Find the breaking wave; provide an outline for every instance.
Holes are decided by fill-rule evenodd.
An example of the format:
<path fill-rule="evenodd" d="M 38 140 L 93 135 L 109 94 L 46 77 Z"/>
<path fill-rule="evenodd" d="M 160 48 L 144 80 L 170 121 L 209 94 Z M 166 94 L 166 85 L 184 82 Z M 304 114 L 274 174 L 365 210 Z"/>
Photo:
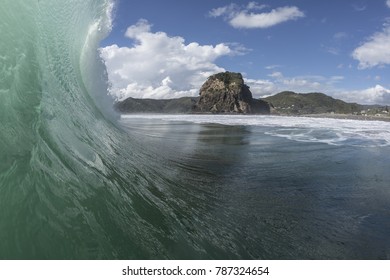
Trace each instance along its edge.
<path fill-rule="evenodd" d="M 329 170 L 336 176 L 320 173 L 315 182 L 311 163 L 320 151 L 312 147 L 308 154 L 300 152 L 307 147 L 274 143 L 272 135 L 303 141 L 324 141 L 336 145 L 355 138 L 372 146 L 374 138 L 378 145 L 389 145 L 388 125 L 372 123 L 359 127 L 354 122 L 333 123 L 329 120 L 322 126 L 318 126 L 319 120 L 300 119 L 233 117 L 212 117 L 211 122 L 235 125 L 251 125 L 269 127 L 260 135 L 265 138 L 263 145 L 251 145 L 250 131 L 238 127 L 176 126 L 133 122 L 125 128 L 110 109 L 112 100 L 107 95 L 108 82 L 106 70 L 98 51 L 99 43 L 111 30 L 111 15 L 114 4 L 111 0 L 3 0 L 0 17 L 0 259 L 145 259 L 332 258 L 388 258 L 388 201 L 382 183 L 388 183 L 387 172 L 382 172 L 383 178 L 375 176 L 379 169 L 388 170 L 379 152 L 379 159 L 368 163 L 372 168 L 359 177 L 339 169 Z M 366 242 L 356 243 L 366 231 L 379 242 L 370 242 L 371 254 L 367 254 Z M 290 155 L 303 154 L 305 159 L 299 162 L 283 160 L 283 150 Z M 209 116 L 185 116 L 193 122 L 205 122 Z M 349 162 L 345 170 L 356 169 L 355 162 Z M 353 182 L 353 192 L 344 186 L 344 182 Z M 183 121 L 183 117 L 166 116 L 170 120 Z M 337 158 L 338 151 L 330 150 L 332 156 L 324 158 Z M 370 209 L 362 209 L 362 205 L 371 205 Z M 303 171 L 295 178 L 297 168 Z M 357 230 L 364 224 L 364 231 Z"/>
<path fill-rule="evenodd" d="M 98 53 L 99 42 L 111 31 L 111 14 L 114 4 L 111 0 L 58 0 L 44 1 L 4 0 L 0 12 L 1 52 L 0 61 L 0 258 L 129 258 L 152 253 L 145 249 L 138 251 L 132 245 L 137 237 L 153 235 L 153 231 L 141 226 L 128 234 L 125 229 L 134 225 L 139 217 L 132 208 L 135 197 L 147 200 L 148 190 L 135 188 L 140 180 L 147 176 L 147 172 L 141 173 L 138 169 L 142 169 L 142 158 L 137 160 L 132 150 L 136 148 L 126 134 L 116 127 L 114 113 L 110 110 L 112 102 L 107 94 L 108 83 L 105 67 Z M 114 235 L 118 241 L 112 241 Z"/>

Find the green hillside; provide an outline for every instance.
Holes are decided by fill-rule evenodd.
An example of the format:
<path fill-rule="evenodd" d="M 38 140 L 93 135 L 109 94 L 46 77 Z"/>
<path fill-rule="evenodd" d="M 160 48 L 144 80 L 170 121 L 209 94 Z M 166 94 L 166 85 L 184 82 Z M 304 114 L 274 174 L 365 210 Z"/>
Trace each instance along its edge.
<path fill-rule="evenodd" d="M 312 93 L 302 94 L 289 91 L 285 91 L 263 99 L 271 105 L 276 113 L 292 115 L 311 114 L 322 114 L 326 113 L 347 114 L 359 114 L 364 108 L 364 106 L 354 103 L 348 103 L 338 99 L 335 99 L 322 93 Z"/>
<path fill-rule="evenodd" d="M 129 98 L 123 101 L 119 102 L 115 104 L 115 109 L 121 113 L 163 113 L 167 114 L 182 113 L 191 113 L 196 105 L 198 98 L 190 97 L 183 97 L 176 99 L 141 99 Z"/>

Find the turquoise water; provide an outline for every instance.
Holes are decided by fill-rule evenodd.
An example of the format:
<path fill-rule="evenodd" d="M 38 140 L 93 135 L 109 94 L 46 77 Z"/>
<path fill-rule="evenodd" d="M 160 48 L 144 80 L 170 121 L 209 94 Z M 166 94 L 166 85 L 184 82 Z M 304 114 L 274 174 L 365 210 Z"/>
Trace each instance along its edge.
<path fill-rule="evenodd" d="M 386 123 L 372 123 L 364 127 L 358 122 L 336 125 L 328 120 L 293 124 L 292 120 L 269 118 L 235 120 L 231 118 L 202 120 L 189 116 L 164 119 L 159 116 L 118 118 L 111 110 L 105 66 L 97 51 L 100 40 L 110 32 L 112 3 L 107 0 L 32 1 L 4 0 L 0 12 L 0 204 L 0 259 L 256 259 L 329 259 L 388 259 L 390 246 L 389 205 L 389 129 Z"/>

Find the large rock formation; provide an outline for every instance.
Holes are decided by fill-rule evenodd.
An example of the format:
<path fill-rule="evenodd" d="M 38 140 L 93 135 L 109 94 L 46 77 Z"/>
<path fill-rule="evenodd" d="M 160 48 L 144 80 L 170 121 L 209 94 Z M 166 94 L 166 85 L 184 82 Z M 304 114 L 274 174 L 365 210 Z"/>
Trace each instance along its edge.
<path fill-rule="evenodd" d="M 201 112 L 222 113 L 233 113 L 256 114 L 270 114 L 270 107 L 267 102 L 260 100 L 253 99 L 252 94 L 248 86 L 244 84 L 244 81 L 240 73 L 224 72 L 225 73 L 220 73 L 210 76 L 200 89 L 200 97 L 197 106 L 197 110 Z"/>

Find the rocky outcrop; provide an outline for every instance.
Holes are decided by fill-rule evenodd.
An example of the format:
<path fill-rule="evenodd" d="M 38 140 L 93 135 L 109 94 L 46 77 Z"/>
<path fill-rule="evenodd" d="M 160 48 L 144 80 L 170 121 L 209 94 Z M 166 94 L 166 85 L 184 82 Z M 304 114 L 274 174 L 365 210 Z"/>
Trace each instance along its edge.
<path fill-rule="evenodd" d="M 239 73 L 225 72 L 224 73 L 220 73 L 210 76 L 200 89 L 200 97 L 196 107 L 196 110 L 200 112 L 211 113 L 232 113 L 255 114 L 270 114 L 270 107 L 267 102 L 260 100 L 253 99 L 252 94 L 248 86 L 244 84 L 243 76 Z"/>

